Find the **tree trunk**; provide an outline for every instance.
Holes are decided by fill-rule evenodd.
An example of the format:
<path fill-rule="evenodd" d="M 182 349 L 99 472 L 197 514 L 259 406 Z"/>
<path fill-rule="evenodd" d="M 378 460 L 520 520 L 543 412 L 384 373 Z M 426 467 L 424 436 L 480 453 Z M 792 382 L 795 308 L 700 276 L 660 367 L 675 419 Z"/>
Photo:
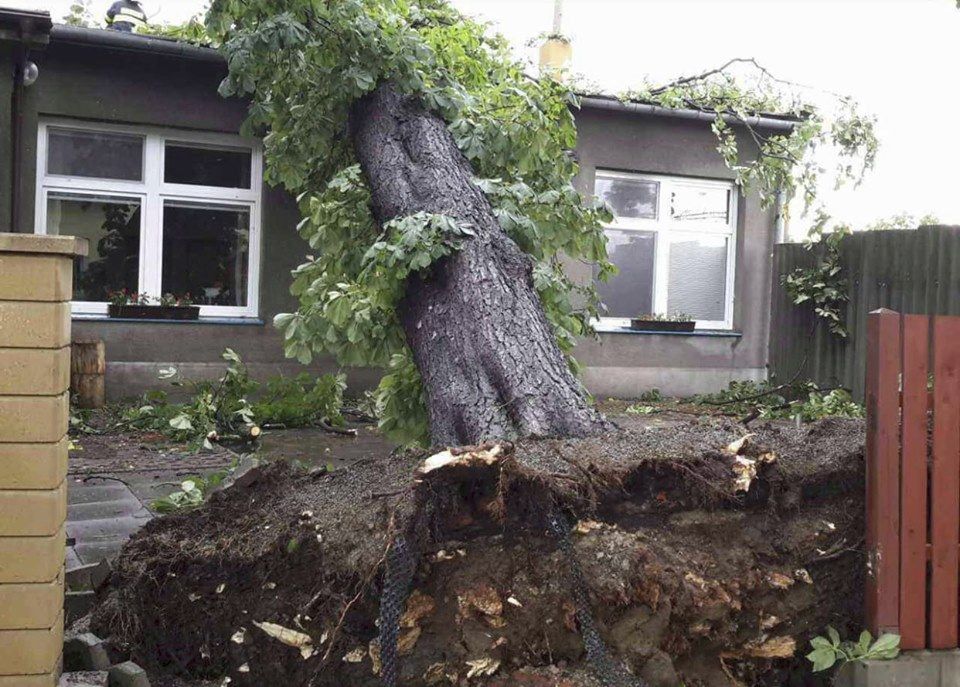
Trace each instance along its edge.
<path fill-rule="evenodd" d="M 386 83 L 355 106 L 350 121 L 355 151 L 372 190 L 373 214 L 379 223 L 420 212 L 444 214 L 470 225 L 476 233 L 458 252 L 437 262 L 429 270 L 410 278 L 400 308 L 401 322 L 425 387 L 432 440 L 438 445 L 459 445 L 519 436 L 581 436 L 609 426 L 602 416 L 589 404 L 585 392 L 562 355 L 532 282 L 532 260 L 503 232 L 486 197 L 474 183 L 471 166 L 458 149 L 443 120 Z"/>

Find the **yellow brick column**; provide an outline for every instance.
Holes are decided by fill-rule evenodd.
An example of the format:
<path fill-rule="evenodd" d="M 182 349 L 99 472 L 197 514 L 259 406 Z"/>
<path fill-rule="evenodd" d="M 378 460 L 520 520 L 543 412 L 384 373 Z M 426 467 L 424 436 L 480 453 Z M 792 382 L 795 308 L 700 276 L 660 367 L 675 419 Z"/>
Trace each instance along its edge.
<path fill-rule="evenodd" d="M 65 545 L 67 437 L 69 407 L 70 341 L 70 301 L 72 293 L 72 258 L 86 253 L 86 241 L 68 237 L 0 233 L 0 687 L 51 687 L 57 684 L 62 646 L 63 622 L 63 572 Z"/>

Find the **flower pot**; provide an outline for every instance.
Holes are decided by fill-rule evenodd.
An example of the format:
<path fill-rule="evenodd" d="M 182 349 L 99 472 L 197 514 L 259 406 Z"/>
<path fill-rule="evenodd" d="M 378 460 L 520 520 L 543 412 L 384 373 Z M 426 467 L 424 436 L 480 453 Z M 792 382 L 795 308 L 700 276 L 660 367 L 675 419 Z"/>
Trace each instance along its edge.
<path fill-rule="evenodd" d="M 694 332 L 696 324 L 696 321 L 675 321 L 653 320 L 647 320 L 640 318 L 630 319 L 630 328 L 634 330 L 644 331 L 665 332 Z"/>
<path fill-rule="evenodd" d="M 200 307 L 194 306 L 134 305 L 136 304 L 117 305 L 111 304 L 108 308 L 108 314 L 110 318 L 167 320 L 197 320 L 199 317 Z"/>

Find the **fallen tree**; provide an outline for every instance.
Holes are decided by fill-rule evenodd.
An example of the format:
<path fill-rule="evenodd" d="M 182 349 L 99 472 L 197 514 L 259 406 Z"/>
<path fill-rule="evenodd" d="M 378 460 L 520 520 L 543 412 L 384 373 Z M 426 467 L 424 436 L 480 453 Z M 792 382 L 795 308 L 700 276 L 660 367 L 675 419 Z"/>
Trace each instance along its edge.
<path fill-rule="evenodd" d="M 231 685 L 377 685 L 387 683 L 387 658 L 380 644 L 394 612 L 401 685 L 678 685 L 784 684 L 806 639 L 829 623 L 849 633 L 859 629 L 863 481 L 862 420 L 827 420 L 799 429 L 786 423 L 761 426 L 745 440 L 740 426 L 725 420 L 697 421 L 670 427 L 612 432 L 596 438 L 501 443 L 435 455 L 411 452 L 311 476 L 280 466 L 268 467 L 254 484 L 215 495 L 202 510 L 155 520 L 127 545 L 95 616 L 94 627 L 149 667 L 182 675 L 232 680 Z M 407 601 L 396 594 L 387 560 L 399 535 L 421 560 Z"/>
<path fill-rule="evenodd" d="M 341 364 L 385 369 L 376 396 L 381 429 L 403 443 L 447 445 L 530 436 L 582 436 L 608 427 L 590 405 L 576 375 L 572 352 L 577 338 L 589 332 L 601 309 L 592 285 L 572 282 L 563 269 L 564 259 L 589 263 L 601 281 L 612 276 L 603 228 L 612 218 L 604 204 L 581 197 L 574 187 L 577 95 L 550 78 L 534 79 L 510 55 L 509 44 L 440 0 L 215 0 L 208 16 L 208 28 L 227 58 L 229 71 L 220 92 L 251 99 L 247 131 L 264 137 L 266 181 L 284 186 L 298 198 L 304 218 L 298 229 L 314 253 L 293 274 L 298 310 L 276 316 L 288 354 L 307 363 L 315 354 L 333 354 Z M 876 146 L 871 120 L 859 116 L 849 100 L 830 124 L 810 104 L 770 87 L 784 85 L 763 69 L 757 90 L 740 88 L 725 70 L 743 61 L 734 60 L 720 68 L 636 95 L 664 107 L 699 108 L 714 115 L 719 152 L 742 186 L 757 191 L 764 202 L 799 192 L 811 203 L 822 171 L 810 156 L 819 148 L 832 147 L 840 164 L 837 184 L 871 166 Z M 759 131 L 751 123 L 751 112 L 777 112 L 797 119 L 790 134 Z M 750 150 L 741 154 L 739 139 L 749 142 Z"/>
<path fill-rule="evenodd" d="M 251 685 L 600 685 L 610 686 L 719 684 L 733 680 L 778 684 L 800 640 L 828 622 L 844 627 L 858 607 L 862 424 L 824 422 L 807 429 L 763 428 L 748 440 L 735 425 L 699 424 L 640 432 L 616 430 L 592 407 L 575 374 L 573 344 L 599 312 L 595 292 L 566 278 L 561 257 L 594 263 L 601 279 L 611 275 L 602 228 L 611 215 L 573 190 L 576 97 L 553 80 L 532 80 L 509 58 L 507 45 L 439 0 L 215 0 L 207 22 L 230 65 L 221 93 L 251 98 L 248 131 L 265 136 L 266 179 L 297 194 L 304 216 L 299 231 L 316 253 L 293 273 L 299 310 L 276 317 L 289 354 L 305 362 L 318 353 L 333 353 L 341 364 L 386 368 L 375 398 L 382 429 L 401 442 L 453 446 L 437 454 L 402 452 L 329 474 L 304 475 L 278 465 L 266 470 L 252 487 L 234 487 L 195 512 L 154 521 L 126 547 L 93 620 L 96 628 L 154 669 Z M 705 108 L 715 110 L 721 153 L 743 182 L 761 182 L 767 199 L 792 184 L 793 166 L 826 138 L 821 121 L 810 115 L 792 134 L 762 140 L 740 115 L 759 152 L 756 162 L 741 160 L 725 114 L 756 109 L 705 83 Z M 870 127 L 854 119 L 832 130 L 844 161 L 873 140 Z M 691 106 L 688 79 L 648 96 L 667 106 Z M 818 173 L 810 163 L 800 173 L 808 194 Z"/>

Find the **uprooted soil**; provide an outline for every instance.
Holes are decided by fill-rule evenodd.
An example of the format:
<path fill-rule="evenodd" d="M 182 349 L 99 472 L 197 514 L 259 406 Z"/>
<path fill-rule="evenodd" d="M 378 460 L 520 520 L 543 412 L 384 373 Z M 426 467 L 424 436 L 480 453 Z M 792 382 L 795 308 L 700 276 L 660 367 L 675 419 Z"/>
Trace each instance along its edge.
<path fill-rule="evenodd" d="M 154 520 L 126 545 L 94 616 L 92 627 L 148 668 L 168 674 L 210 679 L 230 677 L 232 686 L 372 686 L 381 683 L 377 620 L 385 553 L 398 531 L 416 543 L 422 554 L 400 629 L 401 685 L 594 686 L 578 629 L 568 564 L 544 525 L 556 507 L 570 518 L 574 553 L 584 574 L 591 614 L 613 656 L 651 685 L 817 684 L 801 666 L 807 639 L 829 623 L 848 633 L 859 628 L 862 580 L 863 421 L 827 420 L 800 428 L 785 423 L 762 425 L 743 443 L 743 427 L 719 417 L 659 427 L 631 428 L 584 440 L 526 440 L 492 458 L 490 450 L 474 452 L 427 474 L 416 474 L 426 455 L 407 452 L 362 461 L 342 470 L 304 474 L 282 464 L 265 468 L 256 483 L 218 493 L 199 511 Z M 277 639 L 262 628 L 264 621 L 295 631 Z"/>

